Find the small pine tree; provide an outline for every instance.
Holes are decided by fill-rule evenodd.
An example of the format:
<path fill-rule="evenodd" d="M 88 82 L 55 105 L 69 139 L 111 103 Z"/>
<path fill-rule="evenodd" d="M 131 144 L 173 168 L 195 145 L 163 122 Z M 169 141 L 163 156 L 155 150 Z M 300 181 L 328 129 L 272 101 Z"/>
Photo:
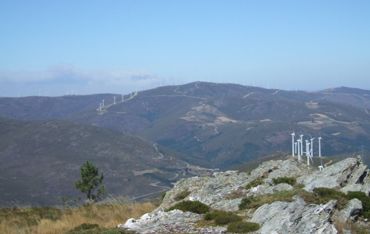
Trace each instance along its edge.
<path fill-rule="evenodd" d="M 91 162 L 87 161 L 81 166 L 80 171 L 81 179 L 77 181 L 76 180 L 75 187 L 83 193 L 85 193 L 88 200 L 90 201 L 94 201 L 94 202 L 101 198 L 101 196 L 105 193 L 105 189 L 103 183 L 103 181 L 104 177 L 102 173 L 100 175 L 98 168 L 94 166 Z"/>

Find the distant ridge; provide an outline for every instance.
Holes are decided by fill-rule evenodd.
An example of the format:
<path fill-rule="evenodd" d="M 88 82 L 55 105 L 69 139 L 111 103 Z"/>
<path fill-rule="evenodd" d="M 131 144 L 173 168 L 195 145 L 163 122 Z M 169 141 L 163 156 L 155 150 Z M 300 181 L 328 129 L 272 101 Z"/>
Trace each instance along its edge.
<path fill-rule="evenodd" d="M 289 135 L 292 130 L 307 135 L 321 135 L 324 140 L 324 155 L 359 153 L 363 148 L 365 152 L 370 151 L 370 98 L 367 94 L 369 91 L 344 87 L 315 92 L 295 91 L 262 88 L 235 84 L 225 84 L 205 82 L 193 82 L 189 84 L 166 86 L 138 92 L 134 98 L 109 106 L 101 112 L 96 111 L 103 98 L 106 104 L 112 103 L 114 94 L 47 98 L 0 98 L 0 116 L 29 121 L 62 120 L 109 129 L 117 132 L 136 135 L 177 152 L 180 158 L 185 161 L 207 167 L 230 168 L 277 151 L 289 151 Z"/>

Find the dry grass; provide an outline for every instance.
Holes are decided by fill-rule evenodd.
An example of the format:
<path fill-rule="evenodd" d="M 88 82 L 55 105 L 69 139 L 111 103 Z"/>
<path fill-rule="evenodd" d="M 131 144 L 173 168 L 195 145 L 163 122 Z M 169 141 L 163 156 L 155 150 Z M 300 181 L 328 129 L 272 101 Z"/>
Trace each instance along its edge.
<path fill-rule="evenodd" d="M 337 220 L 337 221 L 334 222 L 334 224 L 339 234 L 343 234 L 348 232 L 349 231 L 354 234 L 369 234 L 369 225 L 366 225 L 366 223 L 353 223 L 349 221 L 350 222 L 342 222 Z"/>
<path fill-rule="evenodd" d="M 103 228 L 115 228 L 119 224 L 124 222 L 131 217 L 138 217 L 145 213 L 151 211 L 156 207 L 150 202 L 145 203 L 121 204 L 97 204 L 75 208 L 70 208 L 57 211 L 54 209 L 45 212 L 52 213 L 43 218 L 42 211 L 40 216 L 40 209 L 36 213 L 34 208 L 21 208 L 0 210 L 0 233 L 9 234 L 15 233 L 18 234 L 57 234 L 64 233 L 84 223 L 97 224 Z"/>

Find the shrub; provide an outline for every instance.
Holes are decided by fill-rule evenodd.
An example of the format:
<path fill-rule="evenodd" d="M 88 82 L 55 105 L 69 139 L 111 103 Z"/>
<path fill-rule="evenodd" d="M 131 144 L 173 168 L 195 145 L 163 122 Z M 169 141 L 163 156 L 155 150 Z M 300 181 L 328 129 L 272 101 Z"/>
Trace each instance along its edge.
<path fill-rule="evenodd" d="M 328 188 L 318 187 L 320 188 L 315 188 L 314 187 L 313 192 L 317 198 L 318 198 L 316 203 L 325 203 L 331 200 L 337 200 L 337 205 L 338 209 L 342 209 L 347 204 L 348 200 L 347 196 L 343 193 L 334 189 Z"/>
<path fill-rule="evenodd" d="M 242 219 L 242 218 L 235 214 L 231 212 L 221 211 L 214 211 L 207 213 L 204 218 L 206 220 L 214 220 L 216 224 L 220 225 L 224 225 L 230 223 L 243 220 Z"/>
<path fill-rule="evenodd" d="M 249 208 L 252 203 L 256 201 L 257 201 L 257 199 L 253 197 L 246 197 L 245 199 L 244 197 L 239 205 L 239 209 L 241 210 Z"/>
<path fill-rule="evenodd" d="M 314 188 L 313 191 L 316 194 L 320 197 L 325 198 L 335 199 L 343 197 L 345 197 L 345 194 L 341 192 L 334 189 L 328 188 L 320 187 L 318 188 Z"/>
<path fill-rule="evenodd" d="M 168 211 L 172 210 L 177 209 L 181 210 L 185 212 L 187 211 L 199 214 L 203 214 L 208 212 L 210 207 L 198 201 L 183 201 L 181 202 L 176 204 L 167 210 Z"/>
<path fill-rule="evenodd" d="M 99 225 L 98 224 L 94 224 L 84 223 L 78 226 L 71 230 L 74 231 L 79 231 L 86 230 L 95 229 L 99 228 Z"/>
<path fill-rule="evenodd" d="M 264 183 L 264 182 L 262 178 L 258 178 L 252 181 L 247 185 L 246 184 L 245 189 L 249 189 L 255 187 Z"/>
<path fill-rule="evenodd" d="M 313 204 L 319 204 L 320 202 L 318 200 L 317 195 L 314 194 L 314 193 L 303 190 L 299 190 L 298 193 L 298 194 L 306 203 Z"/>
<path fill-rule="evenodd" d="M 179 201 L 187 197 L 190 193 L 188 190 L 185 190 L 177 194 L 176 195 L 174 199 L 175 201 Z"/>
<path fill-rule="evenodd" d="M 362 216 L 365 218 L 370 219 L 370 211 L 365 211 L 367 212 L 362 212 Z"/>
<path fill-rule="evenodd" d="M 276 185 L 282 183 L 290 184 L 290 185 L 294 186 L 296 183 L 296 179 L 293 177 L 278 177 L 280 178 L 275 178 L 273 179 L 273 183 Z"/>
<path fill-rule="evenodd" d="M 257 208 L 262 205 L 264 204 L 268 204 L 277 201 L 292 201 L 292 196 L 296 195 L 296 191 L 292 190 L 293 191 L 283 191 L 272 194 L 265 195 L 257 197 L 247 197 L 243 199 L 239 205 L 240 210 L 244 209 L 248 209 Z"/>
<path fill-rule="evenodd" d="M 228 232 L 237 233 L 244 233 L 256 231 L 260 228 L 260 225 L 258 223 L 246 222 L 239 221 L 239 222 L 230 223 L 228 226 L 227 230 Z"/>

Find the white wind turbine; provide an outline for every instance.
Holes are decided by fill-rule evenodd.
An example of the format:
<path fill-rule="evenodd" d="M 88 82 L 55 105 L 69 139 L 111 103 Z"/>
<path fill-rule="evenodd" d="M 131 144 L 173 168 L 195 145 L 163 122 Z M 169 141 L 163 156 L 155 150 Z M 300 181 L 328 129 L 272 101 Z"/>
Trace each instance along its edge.
<path fill-rule="evenodd" d="M 298 161 L 301 161 L 301 141 L 299 138 L 297 141 L 297 147 L 298 155 L 297 153 L 298 159 Z"/>
<path fill-rule="evenodd" d="M 303 136 L 305 135 L 301 134 L 300 137 L 300 155 L 303 156 Z"/>
<path fill-rule="evenodd" d="M 322 171 L 324 167 L 323 168 L 323 164 L 321 152 L 321 143 L 322 137 L 320 137 L 322 136 L 318 137 L 318 141 L 319 149 L 318 147 L 319 152 L 318 152 L 320 160 L 320 163 L 319 170 Z"/>
<path fill-rule="evenodd" d="M 310 153 L 310 154 L 312 158 L 314 154 L 313 147 L 313 143 L 315 138 L 311 138 L 310 141 L 310 148 L 311 146 Z"/>
<path fill-rule="evenodd" d="M 292 139 L 292 155 L 294 158 L 295 154 L 295 138 L 294 140 L 295 136 L 295 133 L 293 133 L 295 132 L 291 133 Z"/>
<path fill-rule="evenodd" d="M 305 151 L 307 159 L 307 165 L 310 166 L 310 160 L 312 161 L 311 153 L 310 150 L 311 152 L 310 144 L 309 140 L 305 140 L 306 146 L 306 151 Z"/>

